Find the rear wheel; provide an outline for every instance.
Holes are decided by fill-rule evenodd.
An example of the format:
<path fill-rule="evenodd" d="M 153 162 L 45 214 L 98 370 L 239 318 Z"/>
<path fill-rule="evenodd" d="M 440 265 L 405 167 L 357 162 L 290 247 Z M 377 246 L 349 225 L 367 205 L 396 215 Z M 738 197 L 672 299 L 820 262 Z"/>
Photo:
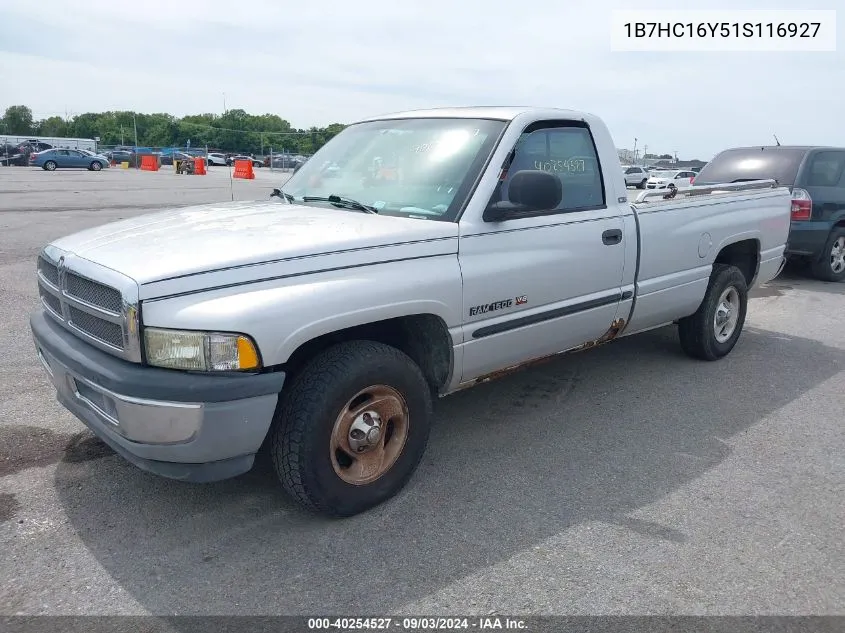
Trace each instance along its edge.
<path fill-rule="evenodd" d="M 747 287 L 744 275 L 738 268 L 728 265 L 716 264 L 713 268 L 706 294 L 698 310 L 693 315 L 679 320 L 678 329 L 681 347 L 691 357 L 711 361 L 717 360 L 727 355 L 737 343 L 744 325 L 747 311 Z"/>
<path fill-rule="evenodd" d="M 332 516 L 349 516 L 360 513 L 389 499 L 402 489 L 415 471 L 427 444 L 432 414 L 431 391 L 418 366 L 407 356 L 396 348 L 370 341 L 354 341 L 337 345 L 318 355 L 297 375 L 289 389 L 284 390 L 272 433 L 271 451 L 277 473 L 286 491 L 304 507 Z"/>
<path fill-rule="evenodd" d="M 51 160 L 52 161 L 46 161 L 43 166 L 43 169 L 49 171 L 53 171 L 57 168 L 57 164 L 56 162 Z"/>
<path fill-rule="evenodd" d="M 638 189 L 644 189 L 646 188 L 647 180 L 648 179 L 643 179 L 637 186 Z"/>
<path fill-rule="evenodd" d="M 842 281 L 845 277 L 845 228 L 836 228 L 832 232 L 820 256 L 812 262 L 812 273 L 817 279 L 834 282 Z"/>

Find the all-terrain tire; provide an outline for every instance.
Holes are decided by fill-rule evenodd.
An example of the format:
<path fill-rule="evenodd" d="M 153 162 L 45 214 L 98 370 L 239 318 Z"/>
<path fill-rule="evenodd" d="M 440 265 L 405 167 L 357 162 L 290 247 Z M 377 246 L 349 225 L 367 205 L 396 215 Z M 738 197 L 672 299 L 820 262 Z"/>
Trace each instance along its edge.
<path fill-rule="evenodd" d="M 427 444 L 432 416 L 431 390 L 420 369 L 406 354 L 391 346 L 371 341 L 352 341 L 338 344 L 317 355 L 295 376 L 291 385 L 283 390 L 273 427 L 270 448 L 276 471 L 287 493 L 307 509 L 331 516 L 346 517 L 360 513 L 389 499 L 403 488 L 418 466 Z M 355 395 L 373 386 L 385 386 L 402 396 L 408 414 L 405 438 L 395 462 L 375 481 L 359 484 L 347 483 L 336 471 L 337 465 L 332 456 L 331 443 L 336 421 Z"/>
<path fill-rule="evenodd" d="M 745 277 L 737 267 L 723 264 L 714 264 L 709 283 L 704 299 L 698 309 L 693 315 L 680 319 L 678 323 L 678 330 L 681 346 L 685 353 L 694 358 L 710 361 L 717 360 L 727 355 L 736 344 L 741 334 L 747 313 L 748 295 Z M 726 328 L 720 327 L 716 312 L 721 310 L 719 318 L 725 315 L 724 305 L 733 306 L 729 318 L 735 320 L 728 336 Z"/>

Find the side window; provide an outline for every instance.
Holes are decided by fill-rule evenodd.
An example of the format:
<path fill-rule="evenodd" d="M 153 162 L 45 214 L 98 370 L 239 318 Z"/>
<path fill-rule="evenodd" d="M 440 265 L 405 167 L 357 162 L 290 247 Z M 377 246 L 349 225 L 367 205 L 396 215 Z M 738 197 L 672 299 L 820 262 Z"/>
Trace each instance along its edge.
<path fill-rule="evenodd" d="M 636 174 L 640 173 L 640 169 L 636 167 L 632 167 L 627 169 L 625 173 L 628 174 Z"/>
<path fill-rule="evenodd" d="M 833 187 L 842 186 L 838 183 L 844 178 L 843 171 L 845 171 L 845 152 L 829 151 L 820 151 L 813 156 L 807 171 L 806 186 L 815 187 Z"/>
<path fill-rule="evenodd" d="M 491 203 L 508 199 L 507 190 L 511 175 L 522 170 L 540 170 L 552 173 L 562 181 L 562 200 L 556 209 L 550 209 L 547 213 L 578 211 L 605 207 L 605 195 L 597 152 L 589 129 L 585 126 L 562 123 L 541 126 L 530 126 L 517 142 L 513 158 L 504 181 L 494 194 Z"/>
<path fill-rule="evenodd" d="M 58 150 L 56 153 L 61 156 L 67 156 L 69 155 L 69 151 L 67 150 Z"/>

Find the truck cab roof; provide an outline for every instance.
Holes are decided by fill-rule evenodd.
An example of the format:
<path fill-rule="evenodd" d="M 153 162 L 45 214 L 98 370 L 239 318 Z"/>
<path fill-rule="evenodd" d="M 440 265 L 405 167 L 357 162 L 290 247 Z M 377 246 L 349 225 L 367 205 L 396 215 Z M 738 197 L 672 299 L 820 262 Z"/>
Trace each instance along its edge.
<path fill-rule="evenodd" d="M 593 116 L 586 113 L 574 110 L 525 106 L 464 106 L 460 107 L 437 108 L 414 110 L 376 116 L 360 120 L 362 122 L 392 119 L 423 118 L 462 118 L 485 119 L 504 121 L 512 121 L 521 115 L 530 114 L 539 119 L 558 119 L 579 120 Z"/>

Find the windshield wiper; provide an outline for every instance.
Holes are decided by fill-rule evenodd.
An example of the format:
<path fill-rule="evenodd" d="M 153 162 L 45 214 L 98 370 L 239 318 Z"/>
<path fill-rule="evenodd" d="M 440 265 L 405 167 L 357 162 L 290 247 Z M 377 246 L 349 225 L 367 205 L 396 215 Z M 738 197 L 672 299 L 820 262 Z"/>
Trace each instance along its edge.
<path fill-rule="evenodd" d="M 313 196 L 305 196 L 301 199 L 305 202 L 328 202 L 335 205 L 343 207 L 356 209 L 367 213 L 378 214 L 378 209 L 372 206 L 364 204 L 353 199 L 332 194 L 327 197 Z"/>
<path fill-rule="evenodd" d="M 274 188 L 273 192 L 271 193 L 271 197 L 283 197 L 288 203 L 293 204 L 294 202 L 294 196 L 278 188 Z"/>

